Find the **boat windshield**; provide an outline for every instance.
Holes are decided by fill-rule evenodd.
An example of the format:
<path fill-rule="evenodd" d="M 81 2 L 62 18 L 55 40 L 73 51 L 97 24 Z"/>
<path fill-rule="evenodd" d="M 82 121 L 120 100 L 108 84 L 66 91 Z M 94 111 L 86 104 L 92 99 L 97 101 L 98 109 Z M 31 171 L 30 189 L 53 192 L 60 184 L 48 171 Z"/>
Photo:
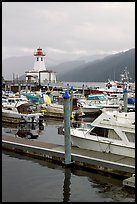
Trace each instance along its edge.
<path fill-rule="evenodd" d="M 94 100 L 103 101 L 108 99 L 103 95 L 97 95 L 93 96 L 92 95 L 88 96 L 87 100 Z"/>
<path fill-rule="evenodd" d="M 93 126 L 89 123 L 81 123 L 80 128 L 91 129 Z"/>

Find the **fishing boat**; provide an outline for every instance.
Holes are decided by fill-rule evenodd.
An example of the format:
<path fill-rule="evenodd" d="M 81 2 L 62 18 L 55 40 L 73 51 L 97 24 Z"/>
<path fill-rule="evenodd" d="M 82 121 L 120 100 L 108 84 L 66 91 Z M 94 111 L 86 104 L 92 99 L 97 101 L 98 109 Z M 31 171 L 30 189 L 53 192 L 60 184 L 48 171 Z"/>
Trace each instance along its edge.
<path fill-rule="evenodd" d="M 84 149 L 92 150 L 102 152 L 110 153 L 120 155 L 127 157 L 135 158 L 135 112 L 120 112 L 116 110 L 114 111 L 109 111 L 103 110 L 103 112 L 91 123 L 81 123 L 81 125 L 77 127 L 71 127 L 70 130 L 72 145 Z"/>

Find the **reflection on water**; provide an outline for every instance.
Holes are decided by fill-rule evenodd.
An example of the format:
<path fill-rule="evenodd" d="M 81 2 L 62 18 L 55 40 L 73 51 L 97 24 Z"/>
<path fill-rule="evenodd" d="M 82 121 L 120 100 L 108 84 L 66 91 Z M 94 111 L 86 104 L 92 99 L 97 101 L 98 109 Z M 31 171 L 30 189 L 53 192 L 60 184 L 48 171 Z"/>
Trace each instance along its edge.
<path fill-rule="evenodd" d="M 62 121 L 60 120 L 47 119 L 42 123 L 38 123 L 40 124 L 34 123 L 30 123 L 18 124 L 2 123 L 2 132 L 3 134 L 7 134 L 12 136 L 16 136 L 15 135 L 22 138 L 33 139 L 39 139 L 38 137 L 46 132 L 48 128 L 48 126 L 55 126 L 53 127 L 57 126 L 62 125 Z"/>
<path fill-rule="evenodd" d="M 70 196 L 71 192 L 70 194 L 71 190 L 70 188 L 71 180 L 71 168 L 66 167 L 65 170 L 64 180 L 63 191 L 63 202 L 67 202 L 70 200 Z"/>
<path fill-rule="evenodd" d="M 93 171 L 88 172 L 80 169 L 72 166 L 71 168 L 63 166 L 60 166 L 54 163 L 27 157 L 23 155 L 19 155 L 11 152 L 3 151 L 3 163 L 2 167 L 3 171 L 2 191 L 3 195 L 3 202 L 8 201 L 12 202 L 16 201 L 21 202 L 33 202 L 37 201 L 42 202 L 85 202 L 135 202 L 135 191 L 130 189 L 126 190 L 122 185 L 122 180 L 106 175 L 106 174 Z"/>
<path fill-rule="evenodd" d="M 6 123 L 4 124 L 5 123 L 2 124 L 3 130 L 3 134 L 5 133 L 15 135 L 22 138 L 35 139 L 37 139 L 39 135 L 40 131 L 44 130 L 44 125 L 42 123 L 38 124 L 33 123 L 17 124 L 7 125 Z"/>
<path fill-rule="evenodd" d="M 39 124 L 35 123 L 30 123 L 18 124 L 2 123 L 2 133 L 5 134 L 17 136 L 23 138 L 32 139 L 36 139 L 41 140 L 40 136 L 44 135 L 48 133 L 53 134 L 51 133 L 55 130 L 53 129 L 56 128 L 58 134 L 58 129 L 59 127 L 63 127 L 64 124 L 62 119 L 56 119 L 46 118 L 43 122 Z M 93 117 L 94 116 L 90 117 L 79 118 L 76 122 L 75 120 L 73 121 L 72 122 L 73 126 L 75 123 L 77 124 L 85 122 L 91 122 L 98 116 L 96 115 Z"/>

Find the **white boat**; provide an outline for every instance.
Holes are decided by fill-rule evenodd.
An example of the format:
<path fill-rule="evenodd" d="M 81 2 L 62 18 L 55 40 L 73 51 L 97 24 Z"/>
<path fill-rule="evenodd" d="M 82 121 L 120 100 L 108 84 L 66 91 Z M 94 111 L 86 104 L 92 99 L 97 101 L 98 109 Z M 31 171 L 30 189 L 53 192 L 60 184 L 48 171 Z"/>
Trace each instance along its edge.
<path fill-rule="evenodd" d="M 6 103 L 2 105 L 2 120 L 3 122 L 16 123 L 23 123 L 27 122 L 36 123 L 41 122 L 39 121 L 43 120 L 44 114 L 39 112 L 35 112 L 37 111 L 37 107 L 33 104 L 29 102 L 25 101 L 18 101 L 18 102 L 14 104 Z"/>
<path fill-rule="evenodd" d="M 84 101 L 79 100 L 79 104 L 80 104 L 84 113 L 87 114 L 99 112 L 101 109 L 106 108 L 119 108 L 120 104 L 119 102 L 119 98 L 113 98 L 109 99 L 107 95 L 106 97 L 104 94 L 91 94 L 93 95 L 88 95 L 87 99 L 83 100 Z"/>
<path fill-rule="evenodd" d="M 81 102 L 80 100 L 79 103 L 81 106 L 83 111 L 86 115 L 92 113 L 100 112 L 101 110 L 105 108 L 114 110 L 115 108 L 115 110 L 121 108 L 123 108 L 124 107 L 123 94 L 121 94 L 117 96 L 110 96 L 112 97 L 102 94 L 91 94 L 93 95 L 89 95 L 86 100 Z M 135 110 L 135 104 L 127 104 L 127 106 L 128 110 L 132 109 Z"/>
<path fill-rule="evenodd" d="M 75 128 L 71 127 L 70 130 L 72 145 L 76 146 L 80 148 L 97 151 L 121 155 L 128 157 L 136 158 L 135 157 L 135 112 L 129 112 L 109 111 L 104 111 L 91 123 L 89 123 L 90 127 L 77 127 Z"/>

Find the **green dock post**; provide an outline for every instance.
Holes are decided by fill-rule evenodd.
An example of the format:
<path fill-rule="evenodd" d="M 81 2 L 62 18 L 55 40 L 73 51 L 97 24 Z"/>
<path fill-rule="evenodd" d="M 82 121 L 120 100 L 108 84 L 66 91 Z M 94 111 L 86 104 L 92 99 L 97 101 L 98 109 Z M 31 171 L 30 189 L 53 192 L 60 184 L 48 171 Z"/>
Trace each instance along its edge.
<path fill-rule="evenodd" d="M 73 103 L 73 86 L 71 86 L 70 91 L 70 119 L 72 117 Z"/>
<path fill-rule="evenodd" d="M 71 145 L 70 130 L 70 97 L 68 91 L 69 90 L 66 90 L 63 96 L 64 100 L 64 131 L 65 147 L 65 160 L 64 164 L 66 165 L 70 165 L 72 163 L 71 160 Z"/>
<path fill-rule="evenodd" d="M 69 88 L 70 90 L 69 85 L 69 84 L 67 84 L 67 89 L 69 93 Z"/>
<path fill-rule="evenodd" d="M 82 86 L 82 94 L 84 97 L 85 92 L 84 87 L 84 83 Z"/>
<path fill-rule="evenodd" d="M 123 98 L 124 96 L 124 112 L 127 112 L 127 104 L 128 102 L 127 91 L 128 93 L 127 88 L 127 83 L 124 83 Z"/>
<path fill-rule="evenodd" d="M 63 194 L 64 198 L 63 196 L 63 202 L 68 202 L 70 199 L 71 191 L 70 187 L 71 183 L 71 168 L 65 168 L 65 174 L 64 177 L 65 175 L 64 181 L 63 190 Z"/>

